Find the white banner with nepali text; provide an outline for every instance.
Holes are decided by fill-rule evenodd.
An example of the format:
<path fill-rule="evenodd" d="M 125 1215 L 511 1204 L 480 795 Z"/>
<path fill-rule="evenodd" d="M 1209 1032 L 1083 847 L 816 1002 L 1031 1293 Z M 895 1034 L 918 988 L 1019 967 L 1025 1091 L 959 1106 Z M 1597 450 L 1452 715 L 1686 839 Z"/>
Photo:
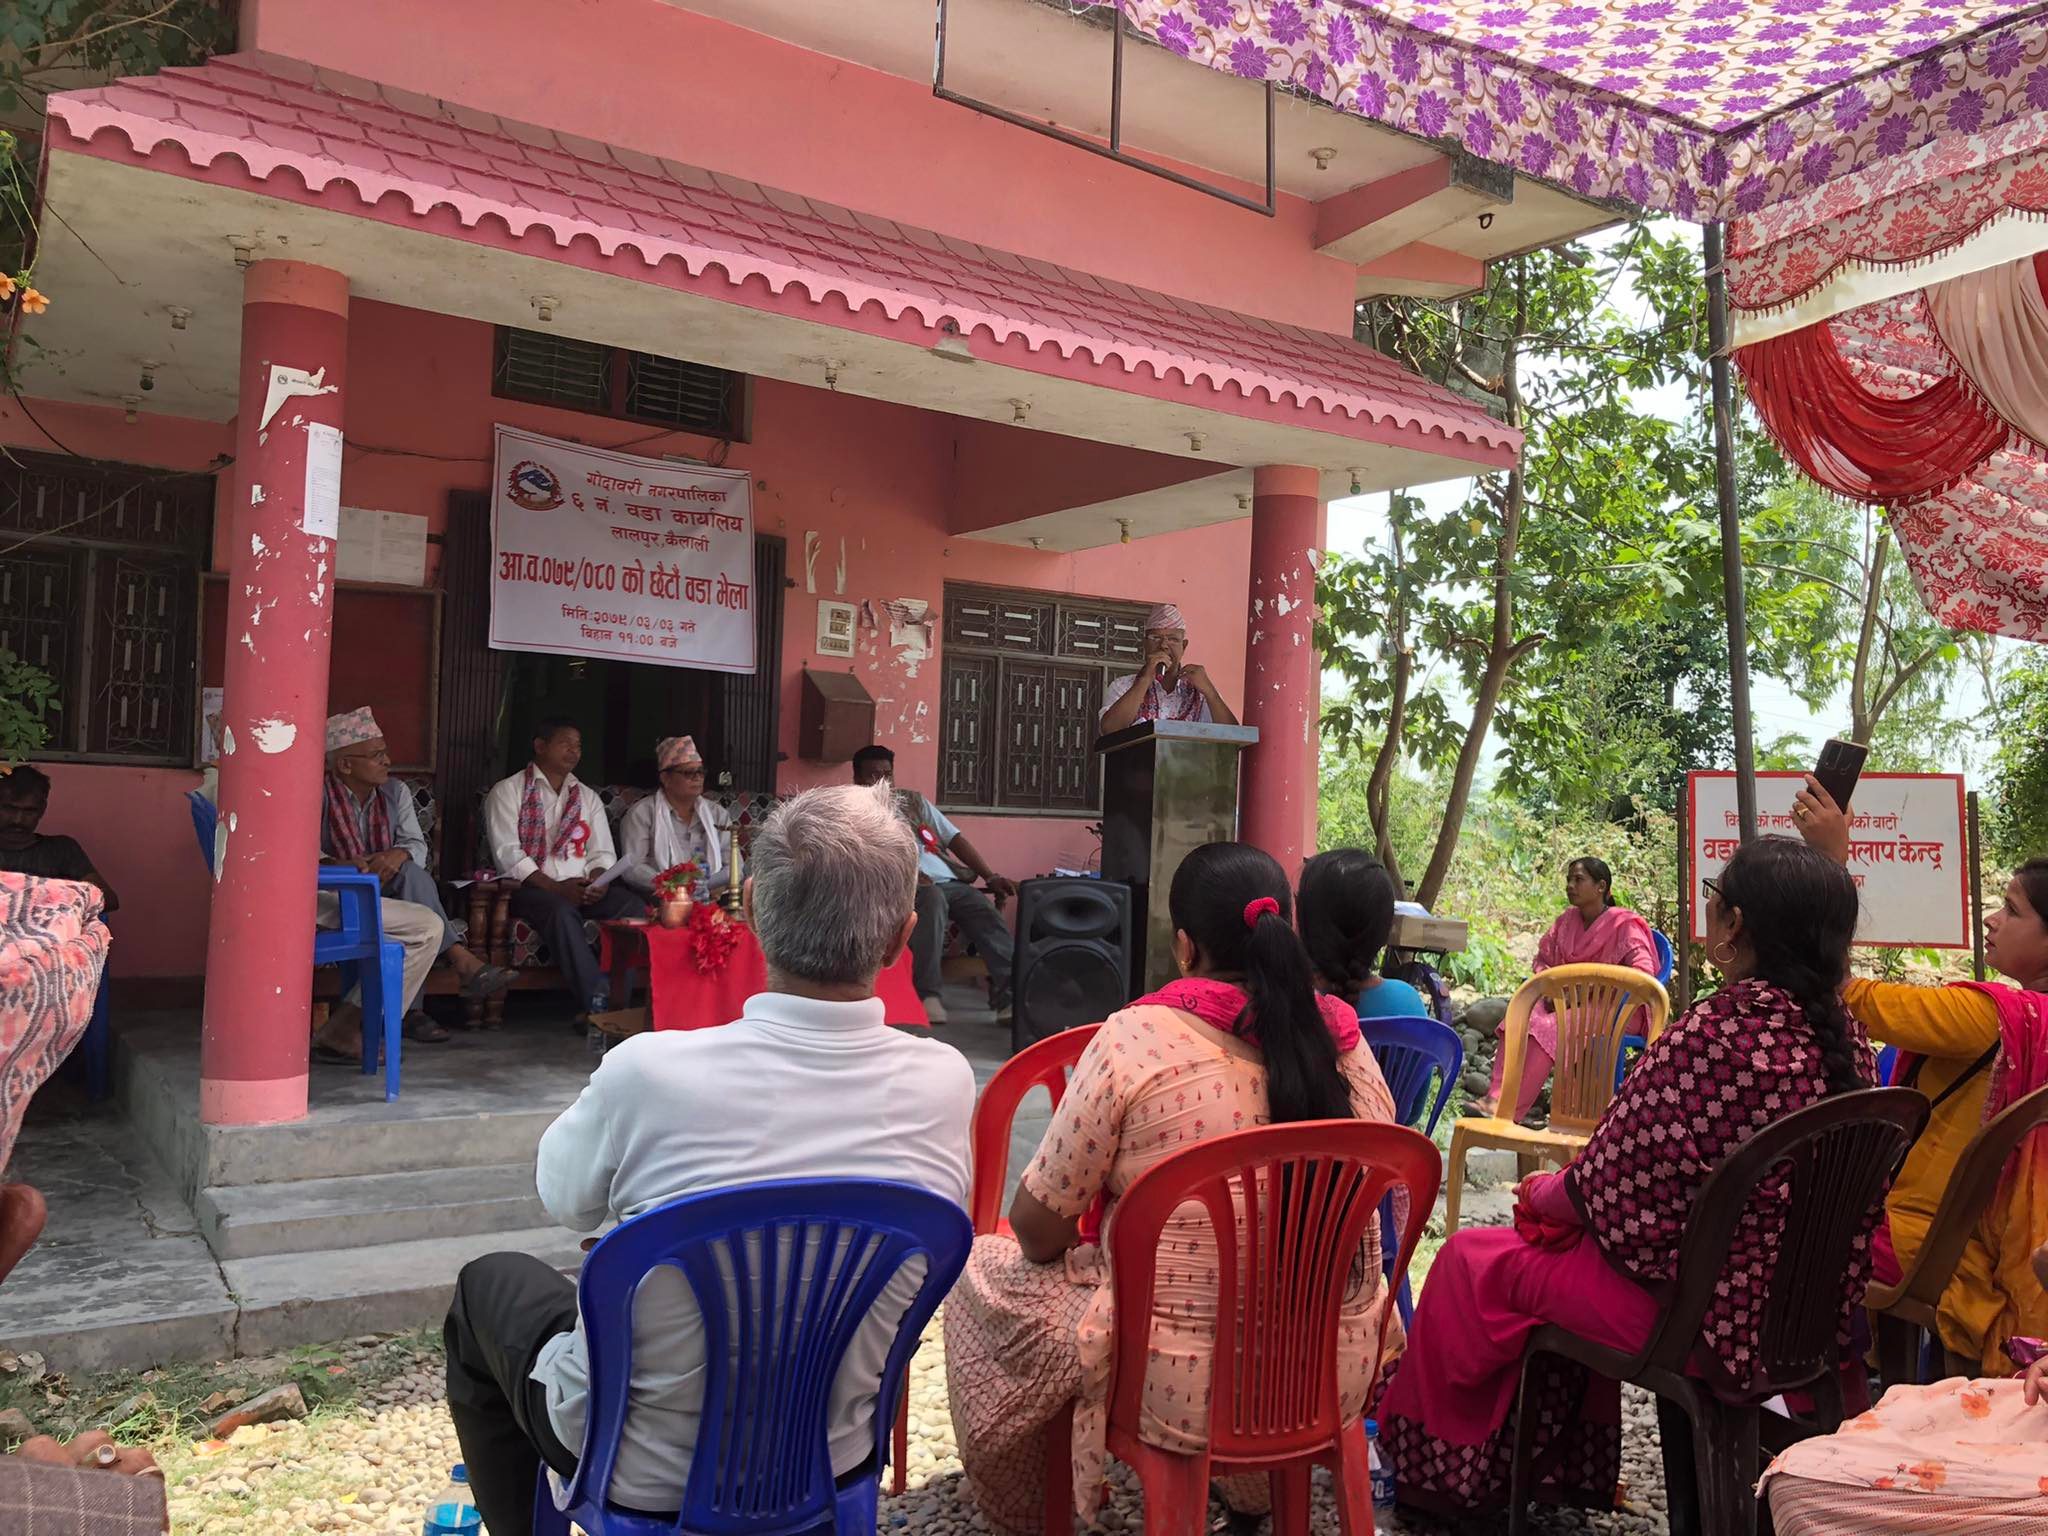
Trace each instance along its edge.
<path fill-rule="evenodd" d="M 537 652 L 745 673 L 755 670 L 752 483 L 747 473 L 593 448 L 498 425 L 495 437 L 490 648 Z"/>
<path fill-rule="evenodd" d="M 1876 946 L 1966 948 L 1970 946 L 1965 787 L 1960 775 L 1865 773 L 1859 781 L 1850 808 L 1850 870 L 1863 907 L 1856 942 Z M 1734 773 L 1694 772 L 1688 775 L 1688 831 L 1691 871 L 1690 909 L 1694 942 L 1705 940 L 1706 896 L 1701 880 L 1717 875 L 1741 844 Z M 1805 776 L 1796 772 L 1757 773 L 1758 833 L 1797 837 L 1792 805 Z"/>

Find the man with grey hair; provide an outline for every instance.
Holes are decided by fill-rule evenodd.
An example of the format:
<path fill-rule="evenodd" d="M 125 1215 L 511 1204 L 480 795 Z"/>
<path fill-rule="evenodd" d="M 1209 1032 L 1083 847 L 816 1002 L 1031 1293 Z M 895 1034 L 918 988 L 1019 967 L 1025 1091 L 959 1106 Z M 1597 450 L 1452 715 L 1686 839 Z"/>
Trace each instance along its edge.
<path fill-rule="evenodd" d="M 550 1214 L 573 1231 L 591 1232 L 684 1195 L 780 1178 L 868 1178 L 913 1183 L 965 1206 L 969 1189 L 968 1131 L 975 1090 L 971 1067 L 952 1047 L 889 1028 L 875 979 L 902 951 L 913 929 L 918 846 L 886 790 L 846 786 L 805 791 L 781 806 L 755 837 L 745 902 L 766 960 L 768 991 L 749 998 L 738 1021 L 717 1029 L 638 1034 L 609 1051 L 577 1101 L 543 1134 L 537 1158 L 537 1189 Z M 463 1268 L 445 1328 L 449 1403 L 478 1507 L 492 1536 L 528 1536 L 539 1462 L 570 1475 L 582 1448 L 589 1375 L 574 1283 L 532 1255 L 500 1252 Z M 629 1407 L 609 1496 L 614 1503 L 659 1516 L 679 1507 L 698 1427 L 705 1345 L 695 1300 L 677 1270 L 657 1269 L 637 1291 Z M 895 1328 L 923 1276 L 915 1260 L 893 1278 L 853 1345 L 833 1393 L 828 1433 L 835 1472 L 853 1473 L 872 1453 L 875 1391 Z"/>

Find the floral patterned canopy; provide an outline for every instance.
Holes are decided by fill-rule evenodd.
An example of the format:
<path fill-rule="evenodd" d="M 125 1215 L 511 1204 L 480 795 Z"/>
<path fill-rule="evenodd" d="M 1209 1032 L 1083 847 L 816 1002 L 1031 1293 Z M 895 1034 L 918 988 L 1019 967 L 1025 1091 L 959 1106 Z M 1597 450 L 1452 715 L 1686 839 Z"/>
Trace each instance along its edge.
<path fill-rule="evenodd" d="M 2048 113 L 2039 111 L 1974 134 L 1953 134 L 1729 223 L 1726 280 L 1737 363 L 1764 429 L 1808 476 L 1840 495 L 1885 506 L 1926 606 L 1945 625 L 2048 642 L 2048 338 Z"/>
<path fill-rule="evenodd" d="M 1220 70 L 1278 82 L 1339 108 L 1567 187 L 1584 197 L 1621 199 L 1646 209 L 1702 221 L 1752 213 L 1949 135 L 1975 133 L 2048 106 L 2048 4 L 1988 0 L 1428 0 L 1093 0 L 1121 6 L 1135 27 L 1165 48 Z"/>

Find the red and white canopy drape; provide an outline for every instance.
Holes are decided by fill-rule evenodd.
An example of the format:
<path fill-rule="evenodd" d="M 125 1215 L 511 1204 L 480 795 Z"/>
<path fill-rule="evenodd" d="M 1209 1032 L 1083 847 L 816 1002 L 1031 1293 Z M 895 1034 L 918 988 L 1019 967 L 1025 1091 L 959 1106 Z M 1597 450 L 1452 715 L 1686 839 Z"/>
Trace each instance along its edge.
<path fill-rule="evenodd" d="M 2048 115 L 2037 115 L 1976 138 L 1948 141 L 1732 226 L 1727 276 L 1738 363 L 1765 428 L 1793 462 L 1820 484 L 1846 497 L 1884 505 L 1929 611 L 1948 626 L 2048 641 L 2048 343 Z"/>

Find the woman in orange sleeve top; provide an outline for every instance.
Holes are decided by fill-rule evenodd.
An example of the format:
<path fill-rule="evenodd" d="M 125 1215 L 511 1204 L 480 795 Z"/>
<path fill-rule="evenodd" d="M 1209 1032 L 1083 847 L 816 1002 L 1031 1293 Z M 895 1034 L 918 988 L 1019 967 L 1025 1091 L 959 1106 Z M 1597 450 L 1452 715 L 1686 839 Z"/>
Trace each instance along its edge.
<path fill-rule="evenodd" d="M 1896 1081 L 1911 1083 L 1935 1102 L 1928 1125 L 1909 1155 L 1887 1201 L 1888 1223 L 1875 1240 L 1878 1282 L 1894 1283 L 1923 1242 L 1965 1146 L 1987 1119 L 2048 1082 L 2048 858 L 2024 863 L 2007 886 L 2003 903 L 1985 917 L 1985 960 L 2012 984 L 1958 983 L 1934 988 L 1857 978 L 1848 982 L 1843 999 L 1874 1041 L 1895 1045 L 1901 1054 Z M 2002 1345 L 2010 1335 L 2048 1335 L 2048 1297 L 2031 1272 L 2031 1257 L 2048 1239 L 2048 1129 L 2024 1140 L 2005 1171 L 1984 1221 L 1966 1249 L 1939 1307 L 1939 1327 L 1945 1347 L 1992 1377 L 2011 1373 Z M 1807 842 L 1847 864 L 1849 839 L 1848 819 L 1811 775 L 1794 803 L 1794 819 Z"/>

